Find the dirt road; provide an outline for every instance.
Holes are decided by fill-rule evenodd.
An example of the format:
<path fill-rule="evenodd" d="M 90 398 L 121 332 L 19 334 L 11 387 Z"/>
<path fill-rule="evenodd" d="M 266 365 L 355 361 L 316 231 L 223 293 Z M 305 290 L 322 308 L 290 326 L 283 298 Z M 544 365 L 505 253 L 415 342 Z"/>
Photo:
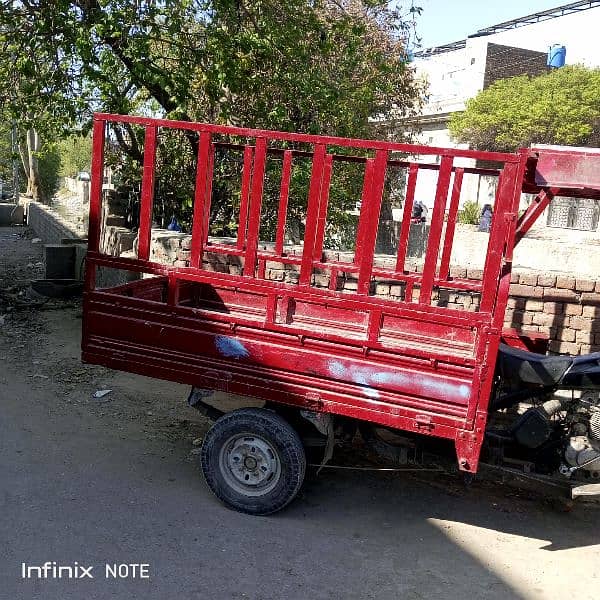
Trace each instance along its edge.
<path fill-rule="evenodd" d="M 415 475 L 328 470 L 306 483 L 300 497 L 282 513 L 268 518 L 250 517 L 226 510 L 210 493 L 197 469 L 194 441 L 201 437 L 208 424 L 184 403 L 188 388 L 79 363 L 80 307 L 50 302 L 38 308 L 26 308 L 31 299 L 19 294 L 39 271 L 41 249 L 22 228 L 0 229 L 0 327 L 0 598 L 57 600 L 127 598 L 161 599 L 188 598 L 310 599 L 563 598 L 594 599 L 600 596 L 600 533 L 598 508 L 578 504 L 571 513 L 559 513 L 540 499 L 477 483 L 467 490 L 458 481 L 446 478 L 434 485 Z M 93 566 L 94 579 L 23 579 L 21 566 L 46 563 Z M 105 563 L 148 563 L 149 579 L 105 577 Z M 91 397 L 99 389 L 113 390 L 101 399 Z"/>

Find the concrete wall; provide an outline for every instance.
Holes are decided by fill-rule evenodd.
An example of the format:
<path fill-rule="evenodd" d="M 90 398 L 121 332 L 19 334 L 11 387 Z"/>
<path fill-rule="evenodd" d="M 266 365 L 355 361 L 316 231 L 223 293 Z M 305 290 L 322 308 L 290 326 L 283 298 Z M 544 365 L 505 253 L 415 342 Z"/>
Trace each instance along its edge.
<path fill-rule="evenodd" d="M 27 216 L 27 223 L 46 244 L 61 244 L 63 240 L 76 239 L 80 237 L 75 226 L 49 207 L 38 202 L 30 200 L 24 200 Z"/>

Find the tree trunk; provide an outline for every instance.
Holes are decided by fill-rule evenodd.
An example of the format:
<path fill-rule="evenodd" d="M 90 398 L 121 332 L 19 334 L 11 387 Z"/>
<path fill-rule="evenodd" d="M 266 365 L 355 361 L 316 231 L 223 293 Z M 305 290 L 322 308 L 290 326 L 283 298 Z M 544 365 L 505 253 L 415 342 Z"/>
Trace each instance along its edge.
<path fill-rule="evenodd" d="M 19 143 L 19 153 L 27 181 L 27 185 L 25 195 L 36 200 L 42 200 L 39 169 L 37 154 L 40 149 L 40 141 L 38 133 L 35 129 L 30 129 L 26 131 L 25 140 L 25 144 Z"/>
<path fill-rule="evenodd" d="M 27 173 L 28 183 L 27 190 L 28 192 L 34 200 L 41 200 L 41 191 L 39 170 L 37 154 L 40 149 L 40 143 L 39 136 L 36 130 L 32 128 L 27 131 L 27 154 L 29 170 Z"/>

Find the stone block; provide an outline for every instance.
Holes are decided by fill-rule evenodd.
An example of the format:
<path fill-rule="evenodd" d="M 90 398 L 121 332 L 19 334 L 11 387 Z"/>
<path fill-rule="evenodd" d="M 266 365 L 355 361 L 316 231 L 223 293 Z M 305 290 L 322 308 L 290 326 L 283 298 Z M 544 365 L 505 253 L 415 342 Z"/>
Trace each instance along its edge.
<path fill-rule="evenodd" d="M 582 316 L 586 317 L 587 318 L 599 318 L 600 316 L 600 307 L 596 306 L 583 306 L 582 309 Z"/>
<path fill-rule="evenodd" d="M 550 327 L 555 324 L 556 318 L 554 314 L 545 313 L 541 312 L 537 312 L 532 315 L 532 323 L 536 325 L 541 326 Z"/>
<path fill-rule="evenodd" d="M 578 355 L 580 348 L 578 344 L 573 342 L 568 342 L 555 340 L 551 340 L 549 346 L 549 350 L 552 352 L 561 354 Z"/>
<path fill-rule="evenodd" d="M 595 339 L 595 334 L 588 331 L 576 331 L 576 342 L 580 344 L 593 344 Z"/>
<path fill-rule="evenodd" d="M 590 292 L 594 291 L 596 282 L 592 280 L 584 279 L 576 279 L 575 286 L 576 291 L 585 292 Z"/>
<path fill-rule="evenodd" d="M 571 342 L 575 341 L 576 335 L 574 330 L 570 328 L 558 327 L 556 338 L 561 341 L 567 342 Z"/>
<path fill-rule="evenodd" d="M 575 330 L 580 330 L 589 331 L 591 330 L 592 320 L 577 316 L 572 316 L 569 321 L 569 327 Z"/>
<path fill-rule="evenodd" d="M 561 302 L 568 303 L 575 303 L 579 302 L 580 298 L 579 294 L 574 291 L 570 289 L 562 288 L 539 288 L 544 290 L 543 296 L 545 301 Z"/>
<path fill-rule="evenodd" d="M 552 314 L 562 314 L 564 309 L 563 303 L 557 302 L 550 302 L 544 301 L 544 305 L 543 310 L 545 313 Z"/>
<path fill-rule="evenodd" d="M 579 304 L 574 304 L 568 303 L 564 305 L 564 314 L 571 316 L 578 316 L 582 315 L 583 311 L 583 307 Z"/>
<path fill-rule="evenodd" d="M 596 305 L 594 306 L 600 305 L 600 292 L 581 292 L 581 303 L 589 305 Z"/>
<path fill-rule="evenodd" d="M 537 274 L 525 273 L 521 273 L 519 276 L 519 283 L 523 285 L 528 285 L 533 286 L 537 285 L 538 281 L 538 276 Z"/>
<path fill-rule="evenodd" d="M 556 287 L 569 290 L 574 290 L 576 282 L 575 278 L 561 275 L 557 277 Z"/>
<path fill-rule="evenodd" d="M 544 288 L 537 286 L 529 286 L 518 284 L 510 284 L 510 295 L 514 296 L 518 296 L 526 298 L 542 298 Z"/>
<path fill-rule="evenodd" d="M 526 300 L 525 305 L 525 310 L 534 312 L 538 312 L 543 311 L 543 302 L 539 300 Z"/>
<path fill-rule="evenodd" d="M 539 275 L 538 278 L 538 285 L 542 286 L 543 287 L 555 287 L 557 278 L 555 276 Z"/>

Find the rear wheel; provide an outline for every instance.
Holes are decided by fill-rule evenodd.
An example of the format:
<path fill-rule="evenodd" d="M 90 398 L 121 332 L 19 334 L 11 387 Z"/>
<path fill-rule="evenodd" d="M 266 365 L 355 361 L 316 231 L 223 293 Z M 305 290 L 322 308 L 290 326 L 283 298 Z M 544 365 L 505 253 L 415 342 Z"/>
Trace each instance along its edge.
<path fill-rule="evenodd" d="M 217 420 L 204 439 L 200 457 L 202 470 L 208 485 L 215 495 L 230 508 L 249 514 L 266 515 L 282 509 L 296 496 L 302 484 L 306 468 L 305 452 L 298 434 L 283 418 L 270 410 L 254 408 L 244 408 L 226 414 Z"/>

